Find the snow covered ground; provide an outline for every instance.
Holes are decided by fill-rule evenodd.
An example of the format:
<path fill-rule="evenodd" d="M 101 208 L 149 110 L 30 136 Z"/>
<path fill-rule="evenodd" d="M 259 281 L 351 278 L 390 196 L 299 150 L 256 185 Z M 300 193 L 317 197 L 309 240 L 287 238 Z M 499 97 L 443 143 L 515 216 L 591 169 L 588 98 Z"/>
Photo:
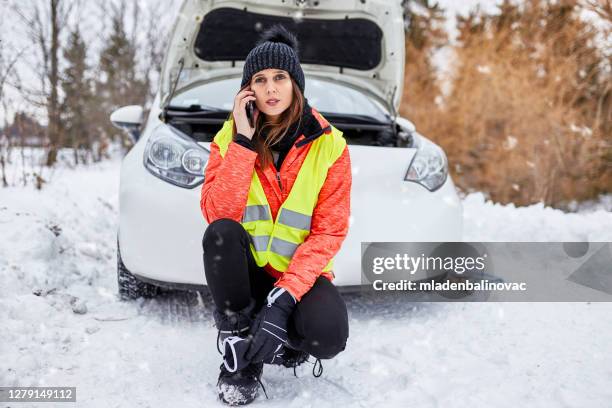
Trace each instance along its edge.
<path fill-rule="evenodd" d="M 116 299 L 115 239 L 117 225 L 119 157 L 96 165 L 71 169 L 61 165 L 44 191 L 18 187 L 0 190 L 0 386 L 77 386 L 77 407 L 206 407 L 219 405 L 214 391 L 220 358 L 214 347 L 216 332 L 212 324 L 210 299 L 194 294 L 172 292 L 153 300 L 122 303 Z M 411 303 L 394 294 L 383 297 L 346 295 L 350 321 L 350 336 L 346 351 L 324 363 L 324 375 L 317 379 L 310 374 L 311 365 L 300 366 L 297 379 L 290 369 L 266 365 L 263 378 L 270 400 L 261 395 L 254 404 L 275 407 L 377 406 L 428 407 L 609 407 L 612 400 L 612 328 L 612 303 Z M 486 203 L 481 193 L 465 196 L 465 241 L 612 241 L 612 216 L 608 200 L 572 215 L 538 205 L 520 208 Z"/>

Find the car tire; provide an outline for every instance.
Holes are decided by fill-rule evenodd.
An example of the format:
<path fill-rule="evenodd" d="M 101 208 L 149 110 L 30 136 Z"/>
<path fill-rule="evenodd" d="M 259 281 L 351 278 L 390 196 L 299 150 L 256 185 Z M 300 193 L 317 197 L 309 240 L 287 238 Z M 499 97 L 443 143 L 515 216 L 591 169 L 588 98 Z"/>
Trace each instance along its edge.
<path fill-rule="evenodd" d="M 159 287 L 140 280 L 127 269 L 122 260 L 120 252 L 119 244 L 117 241 L 117 268 L 118 288 L 118 292 L 120 300 L 125 301 L 133 300 L 140 297 L 147 298 L 155 297 L 159 291 Z"/>

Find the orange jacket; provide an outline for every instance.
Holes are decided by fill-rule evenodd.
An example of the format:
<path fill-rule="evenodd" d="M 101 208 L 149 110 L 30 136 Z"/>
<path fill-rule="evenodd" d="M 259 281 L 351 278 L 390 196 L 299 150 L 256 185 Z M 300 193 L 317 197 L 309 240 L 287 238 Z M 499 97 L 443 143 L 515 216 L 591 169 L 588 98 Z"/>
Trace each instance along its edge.
<path fill-rule="evenodd" d="M 304 117 L 306 125 L 300 129 L 307 130 L 308 134 L 301 133 L 283 161 L 280 171 L 280 189 L 274 164 L 262 169 L 257 153 L 233 141 L 229 145 L 224 158 L 220 156 L 218 144 L 212 142 L 210 148 L 211 152 L 205 173 L 205 182 L 202 187 L 200 205 L 203 215 L 209 224 L 220 218 L 228 218 L 240 222 L 244 211 L 251 182 L 253 168 L 258 173 L 275 221 L 280 207 L 287 197 L 297 176 L 299 170 L 311 146 L 310 142 L 331 133 L 331 125 L 312 107 L 311 114 Z M 350 209 L 350 195 L 352 180 L 348 145 L 342 154 L 330 168 L 312 215 L 310 234 L 295 252 L 287 269 L 284 273 L 277 271 L 268 264 L 263 268 L 277 280 L 274 286 L 283 287 L 299 301 L 304 294 L 309 291 L 320 274 L 333 281 L 333 273 L 323 273 L 322 270 L 333 256 L 338 252 L 348 232 Z"/>

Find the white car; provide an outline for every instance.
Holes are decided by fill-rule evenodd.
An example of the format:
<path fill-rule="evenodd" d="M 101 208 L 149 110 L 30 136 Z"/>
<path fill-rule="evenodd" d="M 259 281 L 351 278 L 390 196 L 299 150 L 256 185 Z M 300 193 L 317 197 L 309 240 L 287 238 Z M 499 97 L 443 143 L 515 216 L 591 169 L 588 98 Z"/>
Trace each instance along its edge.
<path fill-rule="evenodd" d="M 300 60 L 306 77 L 305 95 L 311 105 L 342 132 L 349 146 L 352 168 L 351 215 L 348 235 L 335 259 L 335 283 L 341 290 L 361 286 L 361 243 L 373 241 L 462 241 L 462 206 L 448 171 L 448 163 L 443 150 L 418 132 L 409 120 L 398 115 L 404 75 L 404 34 L 403 11 L 399 1 L 379 0 L 257 1 L 187 0 L 182 6 L 173 29 L 163 66 L 159 92 L 143 127 L 141 121 L 143 109 L 137 105 L 120 108 L 111 115 L 112 123 L 131 133 L 137 142 L 122 162 L 120 184 L 120 219 L 118 235 L 118 278 L 120 295 L 123 299 L 155 295 L 159 286 L 203 290 L 206 286 L 202 253 L 202 239 L 207 225 L 200 208 L 200 195 L 211 141 L 231 112 L 241 79 L 244 59 L 262 31 L 278 21 L 297 34 L 300 45 Z"/>

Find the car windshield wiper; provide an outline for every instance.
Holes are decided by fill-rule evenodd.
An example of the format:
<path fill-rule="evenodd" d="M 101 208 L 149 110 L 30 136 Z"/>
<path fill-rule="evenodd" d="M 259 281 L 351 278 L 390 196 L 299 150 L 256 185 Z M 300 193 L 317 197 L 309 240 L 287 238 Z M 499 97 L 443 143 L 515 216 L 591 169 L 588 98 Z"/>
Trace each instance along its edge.
<path fill-rule="evenodd" d="M 197 104 L 193 104 L 186 107 L 175 106 L 171 105 L 179 81 L 185 64 L 184 58 L 182 58 L 178 61 L 179 69 L 176 78 L 162 110 L 159 118 L 166 123 L 168 116 L 185 116 L 200 115 L 210 113 L 215 113 L 224 112 L 224 110 L 218 108 Z M 169 115 L 170 111 L 172 115 Z"/>
<path fill-rule="evenodd" d="M 230 111 L 214 107 L 198 105 L 182 106 L 175 106 L 169 105 L 164 112 L 164 116 L 169 122 L 176 123 L 189 123 L 214 124 L 223 123 L 223 121 L 227 119 Z"/>
<path fill-rule="evenodd" d="M 217 112 L 226 112 L 226 110 L 210 106 L 197 104 L 193 104 L 188 106 L 181 106 L 169 105 L 165 108 L 169 111 L 180 112 L 196 113 Z"/>
<path fill-rule="evenodd" d="M 376 118 L 368 115 L 339 113 L 321 112 L 321 114 L 335 126 L 344 128 L 345 129 L 366 129 L 375 130 L 388 128 L 392 123 L 391 118 L 386 114 L 387 121 Z"/>
<path fill-rule="evenodd" d="M 356 123 L 373 124 L 388 125 L 391 121 L 390 116 L 386 115 L 388 120 L 386 121 L 368 115 L 358 114 L 341 113 L 321 112 L 324 117 L 330 119 L 340 122 Z"/>

